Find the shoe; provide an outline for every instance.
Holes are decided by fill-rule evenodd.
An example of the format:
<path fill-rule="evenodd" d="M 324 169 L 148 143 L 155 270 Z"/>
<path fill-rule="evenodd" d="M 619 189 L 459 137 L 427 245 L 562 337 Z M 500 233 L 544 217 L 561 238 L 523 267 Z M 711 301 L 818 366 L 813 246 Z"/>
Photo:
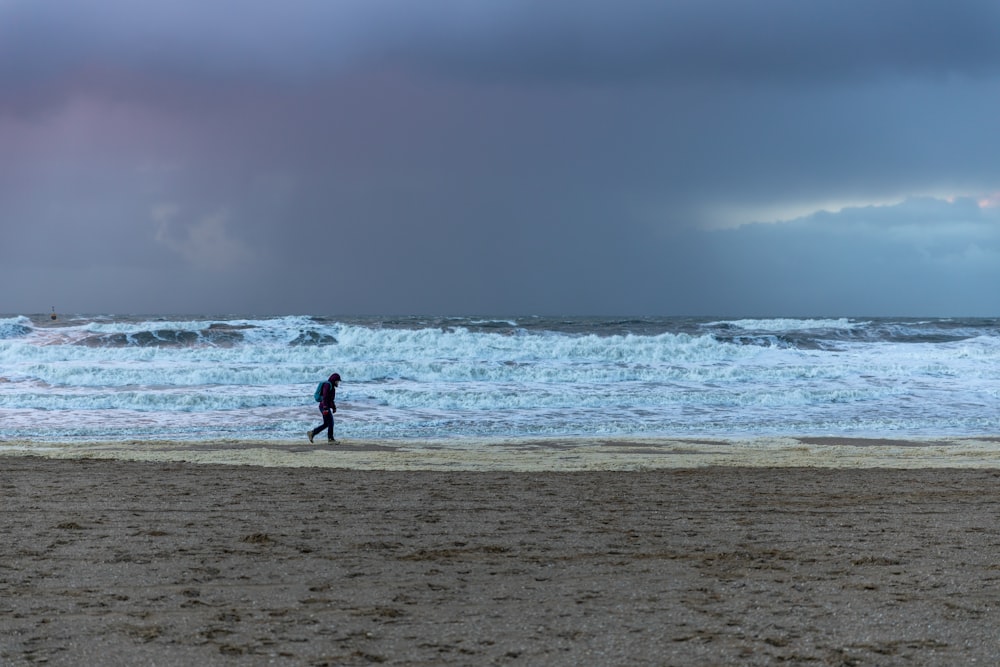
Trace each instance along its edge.
<path fill-rule="evenodd" d="M 328 444 L 338 444 L 338 441 L 334 439 L 328 439 Z"/>
<path fill-rule="evenodd" d="M 313 443 L 314 434 L 313 431 L 308 431 L 307 434 L 310 443 Z"/>

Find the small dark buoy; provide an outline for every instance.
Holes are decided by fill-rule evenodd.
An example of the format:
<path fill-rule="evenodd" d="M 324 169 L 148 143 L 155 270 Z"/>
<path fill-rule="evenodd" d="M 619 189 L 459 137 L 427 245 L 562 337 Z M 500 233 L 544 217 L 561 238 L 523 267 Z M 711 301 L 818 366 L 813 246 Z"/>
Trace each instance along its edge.
<path fill-rule="evenodd" d="M 58 319 L 53 306 L 52 308 L 52 312 L 50 318 L 50 319 L 54 321 Z"/>

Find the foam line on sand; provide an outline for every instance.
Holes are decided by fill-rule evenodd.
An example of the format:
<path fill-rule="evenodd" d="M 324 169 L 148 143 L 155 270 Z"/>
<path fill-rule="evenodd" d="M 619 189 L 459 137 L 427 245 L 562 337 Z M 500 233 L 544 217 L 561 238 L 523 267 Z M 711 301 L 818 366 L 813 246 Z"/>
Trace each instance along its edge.
<path fill-rule="evenodd" d="M 915 439 L 814 437 L 784 437 L 778 438 L 720 439 L 606 439 L 602 438 L 408 441 L 404 442 L 345 440 L 336 445 L 281 441 L 225 440 L 192 442 L 124 440 L 120 441 L 1 442 L 0 455 L 37 455 L 53 458 L 88 458 L 162 462 L 166 461 L 284 467 L 346 468 L 359 470 L 560 471 L 595 470 L 633 470 L 714 466 L 765 467 L 902 468 L 938 467 L 981 468 L 1000 467 L 1000 437 Z"/>

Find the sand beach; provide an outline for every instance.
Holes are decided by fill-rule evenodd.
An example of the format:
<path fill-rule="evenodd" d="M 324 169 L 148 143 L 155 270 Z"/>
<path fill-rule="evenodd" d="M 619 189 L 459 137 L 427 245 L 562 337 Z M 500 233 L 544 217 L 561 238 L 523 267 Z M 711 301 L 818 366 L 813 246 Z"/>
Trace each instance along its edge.
<path fill-rule="evenodd" d="M 791 467 L 713 467 L 625 471 L 484 471 L 356 470 L 5 456 L 0 459 L 0 665 L 105 665 L 920 665 L 993 664 L 1000 653 L 1000 471 L 993 469 L 858 469 Z"/>

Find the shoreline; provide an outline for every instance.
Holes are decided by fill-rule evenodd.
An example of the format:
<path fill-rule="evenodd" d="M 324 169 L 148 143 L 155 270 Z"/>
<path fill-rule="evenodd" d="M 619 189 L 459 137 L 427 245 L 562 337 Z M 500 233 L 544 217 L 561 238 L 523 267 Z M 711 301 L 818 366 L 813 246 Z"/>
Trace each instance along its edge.
<path fill-rule="evenodd" d="M 90 459 L 256 466 L 272 468 L 299 467 L 410 471 L 429 470 L 539 472 L 543 471 L 642 470 L 718 467 L 915 468 L 1000 468 L 1000 435 L 960 437 L 893 438 L 885 437 L 800 436 L 740 438 L 674 438 L 602 437 L 421 440 L 411 441 L 342 439 L 335 445 L 302 441 L 234 440 L 195 441 L 126 439 L 111 441 L 0 441 L 0 457 L 37 456 L 54 459 Z"/>
<path fill-rule="evenodd" d="M 0 567 L 0 663 L 13 665 L 138 664 L 178 665 L 421 664 L 663 665 L 772 664 L 929 665 L 990 664 L 1000 652 L 1000 570 L 996 563 L 999 471 L 986 469 L 708 468 L 553 472 L 370 471 L 10 456 L 0 459 L 0 529 L 6 537 Z"/>

